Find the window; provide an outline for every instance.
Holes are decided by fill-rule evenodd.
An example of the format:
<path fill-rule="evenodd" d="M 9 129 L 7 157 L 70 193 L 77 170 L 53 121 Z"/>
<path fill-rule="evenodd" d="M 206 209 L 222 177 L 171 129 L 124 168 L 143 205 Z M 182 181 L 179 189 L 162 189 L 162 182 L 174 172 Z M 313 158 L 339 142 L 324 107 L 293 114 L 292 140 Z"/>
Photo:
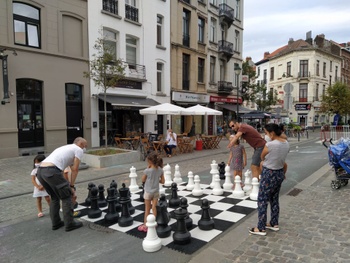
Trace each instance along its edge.
<path fill-rule="evenodd" d="M 210 83 L 214 83 L 215 81 L 215 74 L 216 58 L 212 56 L 210 58 Z"/>
<path fill-rule="evenodd" d="M 270 80 L 274 80 L 274 67 L 271 67 L 270 70 Z"/>
<path fill-rule="evenodd" d="M 317 82 L 316 86 L 315 95 L 315 101 L 319 101 L 319 85 Z"/>
<path fill-rule="evenodd" d="M 333 64 L 331 60 L 330 63 L 330 72 L 332 72 Z"/>
<path fill-rule="evenodd" d="M 335 66 L 335 81 L 338 81 L 338 66 Z"/>
<path fill-rule="evenodd" d="M 323 65 L 323 76 L 325 79 L 326 75 L 326 62 L 324 62 Z"/>
<path fill-rule="evenodd" d="M 14 40 L 15 44 L 27 46 L 32 47 L 40 48 L 40 10 L 29 5 L 21 3 L 16 3 L 16 1 L 13 5 L 13 10 L 14 32 Z"/>
<path fill-rule="evenodd" d="M 203 83 L 204 83 L 204 74 L 205 60 L 201 58 L 198 58 L 198 82 Z"/>
<path fill-rule="evenodd" d="M 129 68 L 134 68 L 136 67 L 137 57 L 136 59 L 137 43 L 137 39 L 130 36 L 126 36 L 126 62 L 129 64 Z"/>
<path fill-rule="evenodd" d="M 125 2 L 128 6 L 129 5 L 133 7 L 136 7 L 136 0 L 125 0 Z"/>
<path fill-rule="evenodd" d="M 258 67 L 257 77 L 258 76 L 260 76 L 260 67 Z"/>
<path fill-rule="evenodd" d="M 308 84 L 300 84 L 299 89 L 299 102 L 307 102 Z"/>
<path fill-rule="evenodd" d="M 323 85 L 322 96 L 325 96 L 326 86 L 327 85 Z"/>
<path fill-rule="evenodd" d="M 113 58 L 117 59 L 117 33 L 114 32 L 110 30 L 104 28 L 103 31 L 103 47 L 109 54 L 113 55 Z"/>
<path fill-rule="evenodd" d="M 240 20 L 240 0 L 236 0 L 235 16 L 236 19 Z"/>
<path fill-rule="evenodd" d="M 215 18 L 211 18 L 210 31 L 210 41 L 215 42 L 216 42 L 216 30 L 217 20 Z"/>
<path fill-rule="evenodd" d="M 217 6 L 217 0 L 210 0 L 210 4 L 213 5 Z"/>
<path fill-rule="evenodd" d="M 161 63 L 157 63 L 157 92 L 162 92 L 163 90 L 163 69 L 164 65 Z"/>
<path fill-rule="evenodd" d="M 103 0 L 103 10 L 113 14 L 118 15 L 118 0 Z"/>
<path fill-rule="evenodd" d="M 263 81 L 262 85 L 265 84 L 267 84 L 267 69 L 264 69 L 263 74 Z"/>
<path fill-rule="evenodd" d="M 316 66 L 316 76 L 319 76 L 320 65 L 320 61 L 318 60 L 317 59 Z"/>
<path fill-rule="evenodd" d="M 308 60 L 300 60 L 300 70 L 299 77 L 308 77 Z"/>
<path fill-rule="evenodd" d="M 198 42 L 203 43 L 204 43 L 204 33 L 205 21 L 204 19 L 199 17 L 198 20 Z"/>
<path fill-rule="evenodd" d="M 126 18 L 136 22 L 138 22 L 138 8 L 135 6 L 137 5 L 136 0 L 125 0 L 125 16 Z"/>
<path fill-rule="evenodd" d="M 163 43 L 163 17 L 161 15 L 157 15 L 157 45 L 160 45 L 160 47 Z"/>
<path fill-rule="evenodd" d="M 286 74 L 287 72 L 287 77 L 290 77 L 291 75 L 291 62 L 287 62 L 287 70 Z"/>
<path fill-rule="evenodd" d="M 189 90 L 189 82 L 190 64 L 190 55 L 184 54 L 183 55 L 183 66 L 182 75 L 183 83 L 183 90 Z"/>
<path fill-rule="evenodd" d="M 183 45 L 189 47 L 190 45 L 190 37 L 189 33 L 190 29 L 190 12 L 188 10 L 184 9 L 183 12 Z"/>
<path fill-rule="evenodd" d="M 240 32 L 236 30 L 235 31 L 235 42 L 234 47 L 235 51 L 239 52 L 240 42 Z"/>

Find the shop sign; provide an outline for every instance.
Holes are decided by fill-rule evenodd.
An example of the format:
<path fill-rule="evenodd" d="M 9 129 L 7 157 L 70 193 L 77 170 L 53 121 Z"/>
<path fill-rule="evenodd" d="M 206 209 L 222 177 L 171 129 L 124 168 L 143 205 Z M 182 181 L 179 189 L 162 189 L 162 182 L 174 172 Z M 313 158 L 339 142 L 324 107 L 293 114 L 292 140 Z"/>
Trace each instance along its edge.
<path fill-rule="evenodd" d="M 179 92 L 173 92 L 172 97 L 173 100 L 179 102 L 186 102 L 203 103 L 209 103 L 209 96 L 204 94 L 189 93 Z"/>
<path fill-rule="evenodd" d="M 117 82 L 116 87 L 121 88 L 133 89 L 142 90 L 142 83 L 140 82 L 138 82 L 126 79 L 122 79 Z"/>
<path fill-rule="evenodd" d="M 216 102 L 231 103 L 235 103 L 237 102 L 237 98 L 229 97 L 212 96 L 210 96 L 210 102 Z M 242 103 L 242 99 L 240 98 L 238 98 L 239 103 Z"/>
<path fill-rule="evenodd" d="M 301 111 L 305 110 L 304 111 L 312 109 L 311 108 L 311 104 L 296 104 L 295 106 L 295 110 L 297 111 Z"/>

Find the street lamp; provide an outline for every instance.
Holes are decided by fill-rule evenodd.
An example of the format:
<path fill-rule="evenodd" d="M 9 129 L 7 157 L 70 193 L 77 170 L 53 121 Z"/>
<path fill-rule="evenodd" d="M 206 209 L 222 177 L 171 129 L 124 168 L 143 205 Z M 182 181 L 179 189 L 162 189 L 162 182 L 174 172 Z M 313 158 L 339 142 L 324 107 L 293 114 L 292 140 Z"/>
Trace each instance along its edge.
<path fill-rule="evenodd" d="M 237 105 L 237 109 L 236 112 L 237 118 L 236 118 L 238 122 L 239 114 L 239 76 L 241 72 L 241 69 L 238 64 L 235 64 L 234 70 L 236 77 L 237 84 L 236 82 L 237 87 L 237 91 L 236 95 L 237 101 L 236 100 Z"/>

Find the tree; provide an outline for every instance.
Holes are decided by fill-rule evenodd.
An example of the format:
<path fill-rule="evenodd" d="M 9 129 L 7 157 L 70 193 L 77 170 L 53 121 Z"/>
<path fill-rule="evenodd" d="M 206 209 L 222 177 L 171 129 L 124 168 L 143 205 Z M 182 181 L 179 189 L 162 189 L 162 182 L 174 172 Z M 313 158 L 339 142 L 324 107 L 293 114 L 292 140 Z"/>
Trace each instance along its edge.
<path fill-rule="evenodd" d="M 115 50 L 112 45 L 109 44 L 106 37 L 102 36 L 104 35 L 100 31 L 101 37 L 96 40 L 94 47 L 96 53 L 92 55 L 92 59 L 89 63 L 89 71 L 84 73 L 84 77 L 91 79 L 98 88 L 103 90 L 104 98 L 104 107 L 105 147 L 106 152 L 107 150 L 107 134 L 107 110 L 106 99 L 107 89 L 115 87 L 120 80 L 124 78 L 125 73 L 124 72 L 125 68 L 124 64 L 122 60 L 116 58 L 116 54 Z"/>
<path fill-rule="evenodd" d="M 322 98 L 320 109 L 320 112 L 330 114 L 334 114 L 338 113 L 341 115 L 350 114 L 350 109 L 348 105 L 350 100 L 350 91 L 346 84 L 338 82 L 337 82 L 333 85 L 328 87 L 328 88 Z"/>

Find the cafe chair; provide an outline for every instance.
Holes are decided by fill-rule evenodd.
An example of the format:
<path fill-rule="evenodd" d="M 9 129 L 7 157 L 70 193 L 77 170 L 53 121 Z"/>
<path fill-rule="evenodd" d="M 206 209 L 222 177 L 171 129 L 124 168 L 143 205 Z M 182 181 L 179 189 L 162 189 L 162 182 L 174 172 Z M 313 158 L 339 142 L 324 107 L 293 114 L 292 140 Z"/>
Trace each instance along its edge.
<path fill-rule="evenodd" d="M 116 143 L 116 147 L 120 148 L 124 148 L 124 144 L 122 142 L 119 137 L 115 137 L 114 139 Z"/>

